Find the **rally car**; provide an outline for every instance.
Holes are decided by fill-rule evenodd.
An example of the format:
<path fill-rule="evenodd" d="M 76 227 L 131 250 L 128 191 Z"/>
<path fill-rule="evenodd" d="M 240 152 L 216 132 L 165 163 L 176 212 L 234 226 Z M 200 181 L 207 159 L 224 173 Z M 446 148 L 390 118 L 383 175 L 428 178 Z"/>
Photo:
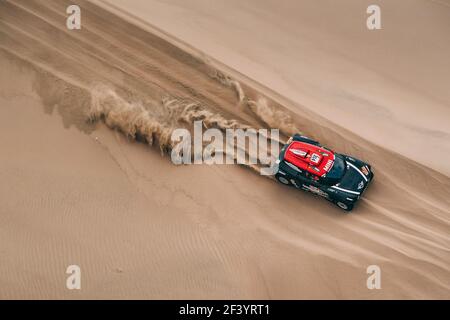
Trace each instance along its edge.
<path fill-rule="evenodd" d="M 318 142 L 305 136 L 296 134 L 284 145 L 276 162 L 275 173 L 276 179 L 283 184 L 288 185 L 311 192 L 325 198 L 334 203 L 342 209 L 350 212 L 368 186 L 374 176 L 370 165 L 356 158 L 334 152 L 323 146 Z"/>

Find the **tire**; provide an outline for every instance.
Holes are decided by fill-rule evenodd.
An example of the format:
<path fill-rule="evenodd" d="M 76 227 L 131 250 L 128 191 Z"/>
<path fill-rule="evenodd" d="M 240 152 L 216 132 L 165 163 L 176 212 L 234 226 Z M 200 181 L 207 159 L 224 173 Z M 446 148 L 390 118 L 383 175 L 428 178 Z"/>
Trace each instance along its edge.
<path fill-rule="evenodd" d="M 291 185 L 291 183 L 288 178 L 285 177 L 281 175 L 279 175 L 276 177 L 279 182 L 285 185 Z"/>
<path fill-rule="evenodd" d="M 346 211 L 351 211 L 353 208 L 353 204 L 347 204 L 343 202 L 337 201 L 334 203 L 340 208 Z"/>

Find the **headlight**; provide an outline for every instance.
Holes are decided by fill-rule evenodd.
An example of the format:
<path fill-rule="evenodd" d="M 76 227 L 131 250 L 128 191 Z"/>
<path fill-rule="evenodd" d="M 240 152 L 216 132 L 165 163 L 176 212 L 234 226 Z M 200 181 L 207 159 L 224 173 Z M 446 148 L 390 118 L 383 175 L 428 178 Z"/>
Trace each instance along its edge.
<path fill-rule="evenodd" d="M 361 172 L 365 173 L 363 174 L 367 176 L 368 176 L 370 172 L 370 171 L 367 166 L 363 166 L 362 168 L 361 166 Z"/>

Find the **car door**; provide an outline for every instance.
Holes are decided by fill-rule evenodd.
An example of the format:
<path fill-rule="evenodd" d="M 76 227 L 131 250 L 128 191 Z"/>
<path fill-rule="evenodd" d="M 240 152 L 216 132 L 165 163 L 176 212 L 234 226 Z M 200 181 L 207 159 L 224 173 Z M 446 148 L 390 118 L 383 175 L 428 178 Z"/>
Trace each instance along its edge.
<path fill-rule="evenodd" d="M 299 182 L 300 188 L 304 190 L 320 196 L 325 198 L 329 198 L 329 195 L 327 191 L 326 193 L 326 188 L 323 188 L 318 178 L 310 173 L 306 172 L 306 173 L 300 175 L 299 178 Z"/>
<path fill-rule="evenodd" d="M 314 183 L 312 179 L 312 175 L 309 173 L 305 171 L 302 171 L 304 172 L 298 174 L 296 178 L 296 187 L 310 192 L 310 188 L 309 187 Z"/>

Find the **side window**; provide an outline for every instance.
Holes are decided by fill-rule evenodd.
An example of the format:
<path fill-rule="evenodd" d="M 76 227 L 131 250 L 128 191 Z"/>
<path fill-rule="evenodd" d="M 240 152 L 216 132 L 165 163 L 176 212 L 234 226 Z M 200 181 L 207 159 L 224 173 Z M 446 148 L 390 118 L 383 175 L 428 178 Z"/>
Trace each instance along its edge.
<path fill-rule="evenodd" d="M 324 177 L 326 178 L 320 178 L 319 180 L 320 184 L 328 186 L 332 185 L 336 182 L 333 181 L 333 179 L 331 179 Z"/>

